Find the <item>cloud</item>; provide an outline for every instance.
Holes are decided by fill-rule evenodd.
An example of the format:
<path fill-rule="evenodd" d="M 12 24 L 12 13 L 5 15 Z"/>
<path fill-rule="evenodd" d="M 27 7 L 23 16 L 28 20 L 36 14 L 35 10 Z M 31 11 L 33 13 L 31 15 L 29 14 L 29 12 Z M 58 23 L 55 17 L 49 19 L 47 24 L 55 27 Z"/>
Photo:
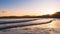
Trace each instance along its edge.
<path fill-rule="evenodd" d="M 23 14 L 17 11 L 10 12 L 9 10 L 5 9 L 1 11 L 0 12 L 0 16 L 19 16 L 23 15 Z"/>
<path fill-rule="evenodd" d="M 10 16 L 10 12 L 7 10 L 5 9 L 0 12 L 0 16 Z"/>
<path fill-rule="evenodd" d="M 36 11 L 26 11 L 20 10 L 10 11 L 6 9 L 5 9 L 1 11 L 0 12 L 0 16 L 20 16 L 29 15 L 33 16 L 31 15 L 39 15 L 41 14 Z"/>

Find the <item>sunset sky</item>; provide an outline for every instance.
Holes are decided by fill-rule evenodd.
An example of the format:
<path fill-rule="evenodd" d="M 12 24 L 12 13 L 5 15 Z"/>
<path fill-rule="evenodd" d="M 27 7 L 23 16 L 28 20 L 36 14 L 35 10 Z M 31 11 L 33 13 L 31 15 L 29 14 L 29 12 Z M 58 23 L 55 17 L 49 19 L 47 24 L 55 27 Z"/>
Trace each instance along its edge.
<path fill-rule="evenodd" d="M 14 15 L 18 16 L 25 15 L 43 15 L 53 13 L 56 11 L 60 11 L 60 0 L 0 0 L 0 16 L 8 16 L 13 15 L 14 17 Z"/>

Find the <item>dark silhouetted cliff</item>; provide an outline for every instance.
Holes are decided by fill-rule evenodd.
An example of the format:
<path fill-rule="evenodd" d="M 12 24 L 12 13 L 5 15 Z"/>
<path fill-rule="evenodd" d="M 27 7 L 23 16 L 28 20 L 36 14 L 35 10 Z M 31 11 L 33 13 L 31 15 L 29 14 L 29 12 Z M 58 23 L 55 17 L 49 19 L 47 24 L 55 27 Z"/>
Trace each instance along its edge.
<path fill-rule="evenodd" d="M 56 12 L 56 13 L 51 16 L 54 18 L 60 18 L 60 12 Z"/>

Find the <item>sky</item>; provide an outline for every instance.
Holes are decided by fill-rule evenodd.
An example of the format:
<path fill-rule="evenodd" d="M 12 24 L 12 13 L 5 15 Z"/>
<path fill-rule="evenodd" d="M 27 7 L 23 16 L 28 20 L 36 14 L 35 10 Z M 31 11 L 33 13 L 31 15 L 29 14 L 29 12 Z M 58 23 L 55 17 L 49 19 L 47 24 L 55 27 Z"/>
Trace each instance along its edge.
<path fill-rule="evenodd" d="M 10 15 L 15 16 L 28 15 L 43 15 L 55 12 L 56 11 L 60 11 L 60 0 L 0 0 L 0 16 L 12 16 Z"/>

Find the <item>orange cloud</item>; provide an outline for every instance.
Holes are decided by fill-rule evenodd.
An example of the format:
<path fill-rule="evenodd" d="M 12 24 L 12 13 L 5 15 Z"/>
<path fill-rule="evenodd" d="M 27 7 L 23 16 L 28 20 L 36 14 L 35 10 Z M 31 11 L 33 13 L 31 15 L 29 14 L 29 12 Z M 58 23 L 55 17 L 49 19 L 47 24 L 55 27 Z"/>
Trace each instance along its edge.
<path fill-rule="evenodd" d="M 21 11 L 21 12 L 17 10 L 12 12 L 9 11 L 5 9 L 5 10 L 0 11 L 0 16 L 18 16 L 29 15 L 34 16 L 32 15 L 36 16 L 34 15 L 40 15 L 40 13 L 35 12 L 31 11 L 33 12 L 23 11 Z"/>
<path fill-rule="evenodd" d="M 25 15 L 21 13 L 16 11 L 12 12 L 9 11 L 5 9 L 1 11 L 0 12 L 0 16 L 18 16 Z"/>

